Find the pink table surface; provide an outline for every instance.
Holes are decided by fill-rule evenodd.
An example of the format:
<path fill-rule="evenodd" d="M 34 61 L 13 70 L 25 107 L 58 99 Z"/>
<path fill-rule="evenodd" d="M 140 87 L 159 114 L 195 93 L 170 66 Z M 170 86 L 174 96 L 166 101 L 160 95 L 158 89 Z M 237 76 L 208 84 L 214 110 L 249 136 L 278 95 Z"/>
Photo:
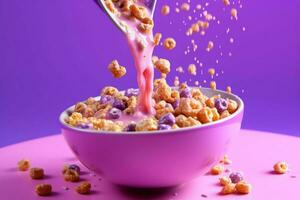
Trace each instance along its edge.
<path fill-rule="evenodd" d="M 94 174 L 82 166 L 78 162 L 69 149 L 61 135 L 57 135 L 29 141 L 13 145 L 0 149 L 0 200 L 52 199 L 73 199 L 71 200 L 84 199 L 117 200 L 134 200 L 139 199 L 152 200 L 190 200 L 213 199 L 249 199 L 261 200 L 265 199 L 278 200 L 286 199 L 291 200 L 300 200 L 300 138 L 269 133 L 246 130 L 242 130 L 239 136 L 235 141 L 228 153 L 233 163 L 227 167 L 233 171 L 240 171 L 244 172 L 246 180 L 253 185 L 253 192 L 248 195 L 233 195 L 221 196 L 218 192 L 222 189 L 218 184 L 218 176 L 214 176 L 207 174 L 196 179 L 179 187 L 162 190 L 142 190 L 123 188 L 110 184 L 104 179 Z M 61 172 L 63 165 L 69 163 L 76 163 L 80 165 L 83 171 L 81 179 L 91 181 L 92 185 L 93 191 L 90 195 L 80 195 L 75 192 L 74 189 L 78 183 L 73 183 L 65 182 L 62 177 Z M 29 176 L 28 172 L 21 172 L 16 170 L 16 163 L 23 158 L 28 158 L 33 166 L 44 168 L 46 175 L 45 180 L 32 180 Z M 50 197 L 39 197 L 35 194 L 34 189 L 35 185 L 41 183 L 48 183 L 52 184 L 54 194 Z M 272 168 L 274 163 L 283 160 L 289 162 L 290 170 L 287 174 L 279 175 L 272 173 Z M 69 190 L 65 190 L 64 187 L 69 187 Z M 201 195 L 206 195 L 206 198 Z"/>

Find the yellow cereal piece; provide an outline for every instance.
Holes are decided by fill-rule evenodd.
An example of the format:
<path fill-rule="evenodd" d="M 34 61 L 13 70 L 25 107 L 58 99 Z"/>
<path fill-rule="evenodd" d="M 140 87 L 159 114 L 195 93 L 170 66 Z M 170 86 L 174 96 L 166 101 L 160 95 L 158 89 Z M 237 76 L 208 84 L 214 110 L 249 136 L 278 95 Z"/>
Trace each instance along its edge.
<path fill-rule="evenodd" d="M 41 168 L 31 168 L 30 171 L 30 177 L 33 179 L 43 179 L 44 177 L 44 170 Z"/>
<path fill-rule="evenodd" d="M 82 123 L 83 118 L 82 114 L 77 112 L 73 112 L 71 115 L 70 117 L 69 115 L 68 122 L 71 126 L 77 126 L 81 121 Z"/>
<path fill-rule="evenodd" d="M 119 92 L 117 88 L 109 86 L 105 87 L 104 87 L 101 92 L 101 95 L 105 95 L 116 96 Z"/>
<path fill-rule="evenodd" d="M 156 33 L 154 36 L 153 40 L 155 45 L 157 46 L 157 44 L 158 46 L 162 37 L 162 34 L 160 33 Z"/>
<path fill-rule="evenodd" d="M 91 190 L 91 184 L 89 182 L 85 181 L 86 182 L 82 182 L 80 185 L 76 187 L 76 191 L 80 194 L 89 194 Z"/>
<path fill-rule="evenodd" d="M 188 70 L 190 74 L 195 76 L 197 73 L 197 68 L 195 64 L 191 64 L 188 66 Z"/>
<path fill-rule="evenodd" d="M 211 111 L 213 116 L 212 119 L 214 121 L 216 121 L 220 119 L 220 116 L 216 108 L 212 108 Z"/>
<path fill-rule="evenodd" d="M 214 46 L 214 45 L 213 41 L 209 41 L 207 46 L 206 51 L 210 52 L 213 48 Z"/>
<path fill-rule="evenodd" d="M 137 4 L 132 4 L 130 7 L 130 11 L 133 16 L 139 20 L 140 20 L 144 19 L 147 15 L 146 8 L 145 8 L 141 6 L 135 5 Z"/>
<path fill-rule="evenodd" d="M 213 175 L 217 175 L 221 174 L 224 170 L 223 166 L 221 165 L 215 165 L 211 168 L 210 173 Z"/>
<path fill-rule="evenodd" d="M 210 88 L 214 90 L 216 90 L 216 86 L 217 88 L 216 84 L 217 85 L 215 81 L 211 81 L 210 84 Z"/>
<path fill-rule="evenodd" d="M 236 191 L 235 184 L 231 183 L 225 185 L 224 186 L 221 191 L 221 194 L 226 195 L 234 193 Z"/>
<path fill-rule="evenodd" d="M 23 160 L 18 161 L 17 166 L 18 164 L 18 169 L 21 171 L 27 171 L 29 169 L 30 165 L 30 164 L 29 160 L 25 159 L 21 159 Z"/>
<path fill-rule="evenodd" d="M 52 191 L 52 186 L 49 184 L 38 184 L 37 186 L 36 184 L 35 191 L 39 196 L 47 196 L 51 195 Z"/>
<path fill-rule="evenodd" d="M 170 64 L 169 60 L 160 58 L 161 59 L 157 59 L 159 60 L 155 62 L 156 69 L 158 69 L 161 73 L 168 74 L 170 71 L 171 64 Z"/>
<path fill-rule="evenodd" d="M 228 112 L 231 114 L 235 112 L 238 108 L 238 106 L 237 102 L 233 100 L 229 100 L 228 105 Z"/>
<path fill-rule="evenodd" d="M 230 116 L 230 112 L 229 114 L 228 110 L 226 110 L 222 112 L 220 116 L 220 119 L 226 118 L 226 117 Z"/>
<path fill-rule="evenodd" d="M 208 72 L 211 76 L 214 76 L 215 74 L 215 69 L 214 68 L 210 68 L 209 67 Z"/>
<path fill-rule="evenodd" d="M 230 178 L 227 176 L 221 176 L 223 177 L 219 178 L 219 181 L 222 186 L 224 186 L 228 184 L 231 184 L 232 183 Z"/>
<path fill-rule="evenodd" d="M 202 123 L 207 123 L 212 122 L 214 117 L 214 113 L 212 112 L 211 108 L 205 107 L 204 108 L 200 110 L 197 114 L 198 120 Z"/>
<path fill-rule="evenodd" d="M 232 88 L 229 86 L 226 87 L 226 92 L 231 94 L 232 92 Z"/>
<path fill-rule="evenodd" d="M 162 14 L 164 15 L 168 15 L 170 12 L 170 7 L 167 5 L 163 5 L 161 11 Z"/>
<path fill-rule="evenodd" d="M 117 60 L 113 60 L 109 65 L 108 68 L 109 70 L 115 78 L 120 78 L 126 74 L 126 68 L 122 66 L 120 66 Z"/>
<path fill-rule="evenodd" d="M 149 117 L 151 118 L 147 118 L 140 121 L 136 124 L 136 131 L 152 131 L 157 130 L 157 128 L 158 124 L 156 119 Z"/>
<path fill-rule="evenodd" d="M 181 6 L 181 10 L 185 11 L 189 11 L 190 9 L 190 5 L 187 3 L 183 3 Z"/>
<path fill-rule="evenodd" d="M 238 14 L 236 13 L 238 13 L 237 10 L 238 9 L 232 8 L 231 11 L 231 16 L 235 19 L 237 20 L 238 18 Z"/>
<path fill-rule="evenodd" d="M 278 174 L 283 174 L 287 172 L 288 170 L 288 164 L 286 162 L 280 161 L 282 162 L 277 162 L 273 167 L 274 171 Z"/>
<path fill-rule="evenodd" d="M 223 2 L 225 6 L 229 6 L 230 5 L 230 1 L 228 0 L 223 0 Z"/>
<path fill-rule="evenodd" d="M 228 157 L 228 155 L 224 155 L 223 159 L 220 161 L 222 163 L 228 165 L 232 163 L 232 162 Z"/>
<path fill-rule="evenodd" d="M 163 43 L 164 48 L 168 50 L 171 50 L 175 48 L 176 46 L 176 40 L 175 42 L 174 38 L 168 37 L 170 38 L 166 38 Z"/>
<path fill-rule="evenodd" d="M 176 124 L 180 127 L 190 127 L 194 126 L 201 125 L 201 122 L 200 122 L 192 117 L 187 117 L 183 115 L 178 115 L 176 118 Z"/>
<path fill-rule="evenodd" d="M 248 194 L 252 191 L 252 187 L 251 184 L 247 183 L 243 181 L 241 181 L 237 183 L 235 187 L 237 192 L 240 194 Z"/>

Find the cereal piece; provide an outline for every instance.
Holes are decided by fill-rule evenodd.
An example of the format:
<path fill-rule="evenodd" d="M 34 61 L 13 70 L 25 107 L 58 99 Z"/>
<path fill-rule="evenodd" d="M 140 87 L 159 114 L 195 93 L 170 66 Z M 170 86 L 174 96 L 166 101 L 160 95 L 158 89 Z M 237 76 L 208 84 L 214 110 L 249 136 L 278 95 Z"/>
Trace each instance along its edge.
<path fill-rule="evenodd" d="M 228 110 L 230 114 L 234 113 L 238 108 L 238 106 L 237 102 L 233 100 L 229 100 L 228 105 Z"/>
<path fill-rule="evenodd" d="M 226 118 L 226 117 L 230 116 L 230 112 L 229 114 L 228 110 L 226 110 L 222 112 L 220 116 L 220 119 Z"/>
<path fill-rule="evenodd" d="M 73 170 L 77 172 L 79 175 L 80 173 L 80 167 L 79 166 L 75 164 L 70 164 L 72 165 L 65 165 L 62 171 L 63 174 L 67 172 L 67 170 Z"/>
<path fill-rule="evenodd" d="M 207 46 L 206 51 L 210 52 L 213 48 L 214 47 L 214 43 L 211 41 L 209 41 Z"/>
<path fill-rule="evenodd" d="M 49 184 L 38 184 L 37 186 L 36 184 L 35 191 L 39 196 L 47 196 L 51 195 L 52 191 L 52 186 Z"/>
<path fill-rule="evenodd" d="M 175 117 L 172 113 L 168 113 L 160 117 L 159 122 L 159 124 L 166 124 L 172 126 L 174 125 L 176 121 Z"/>
<path fill-rule="evenodd" d="M 225 154 L 223 158 L 220 162 L 227 165 L 231 164 L 233 162 L 227 157 L 229 156 Z"/>
<path fill-rule="evenodd" d="M 214 68 L 210 68 L 209 67 L 208 72 L 211 76 L 214 76 L 215 72 L 215 69 Z"/>
<path fill-rule="evenodd" d="M 71 114 L 72 115 L 68 117 L 68 123 L 73 126 L 77 126 L 81 121 L 82 123 L 83 117 L 81 113 L 74 112 Z"/>
<path fill-rule="evenodd" d="M 165 101 L 160 101 L 157 105 L 159 106 L 155 106 L 156 112 L 155 116 L 158 120 L 159 119 L 163 116 L 168 113 L 172 113 L 174 112 L 174 108 L 173 107 L 170 103 L 166 103 Z"/>
<path fill-rule="evenodd" d="M 152 56 L 152 62 L 154 65 L 156 61 L 157 62 L 159 58 L 156 56 Z M 155 65 L 154 66 L 155 68 Z"/>
<path fill-rule="evenodd" d="M 274 172 L 276 172 L 278 174 L 283 174 L 287 172 L 288 170 L 288 166 L 286 162 L 278 162 L 273 166 Z"/>
<path fill-rule="evenodd" d="M 170 7 L 167 5 L 163 5 L 161 11 L 162 14 L 164 15 L 168 15 L 170 12 Z"/>
<path fill-rule="evenodd" d="M 226 88 L 226 92 L 230 94 L 232 93 L 232 90 L 230 86 L 227 86 Z"/>
<path fill-rule="evenodd" d="M 85 181 L 86 182 L 82 182 L 80 185 L 76 187 L 76 191 L 80 194 L 89 194 L 91 190 L 91 184 L 89 182 Z"/>
<path fill-rule="evenodd" d="M 106 0 L 105 3 L 105 4 L 109 11 L 113 13 L 114 14 L 118 14 L 118 12 L 113 3 L 111 0 Z"/>
<path fill-rule="evenodd" d="M 200 25 L 199 27 L 198 23 L 195 23 L 194 25 L 193 23 L 191 27 L 192 33 L 198 33 L 200 30 Z M 189 32 L 191 32 L 190 30 Z"/>
<path fill-rule="evenodd" d="M 197 117 L 197 113 L 201 110 L 203 106 L 202 105 L 200 102 L 192 98 L 181 98 L 179 102 L 179 104 L 177 108 L 175 109 L 175 113 L 176 115 L 183 114 L 188 117 Z"/>
<path fill-rule="evenodd" d="M 180 127 L 189 127 L 201 125 L 201 123 L 197 120 L 192 117 L 187 117 L 183 115 L 178 115 L 176 118 L 176 124 Z"/>
<path fill-rule="evenodd" d="M 213 175 L 217 175 L 221 174 L 224 170 L 223 166 L 219 165 L 216 165 L 212 167 L 210 171 L 211 174 Z"/>
<path fill-rule="evenodd" d="M 177 87 L 178 87 L 180 83 L 179 78 L 177 75 L 174 80 L 174 86 Z"/>
<path fill-rule="evenodd" d="M 215 107 L 218 111 L 220 113 L 225 112 L 223 111 L 227 110 L 228 106 L 228 102 L 224 99 L 223 98 L 219 98 L 215 100 L 215 104 L 214 105 Z"/>
<path fill-rule="evenodd" d="M 189 11 L 190 9 L 190 5 L 187 3 L 183 3 L 181 6 L 181 10 L 185 11 Z"/>
<path fill-rule="evenodd" d="M 210 88 L 214 90 L 216 90 L 216 82 L 215 81 L 211 81 L 210 84 Z"/>
<path fill-rule="evenodd" d="M 175 48 L 176 46 L 176 41 L 172 38 L 168 37 L 170 38 L 166 38 L 163 43 L 164 48 L 168 50 L 171 50 Z"/>
<path fill-rule="evenodd" d="M 212 117 L 213 121 L 216 121 L 220 119 L 220 116 L 216 108 L 212 108 L 211 111 L 213 115 L 213 119 Z"/>
<path fill-rule="evenodd" d="M 197 69 L 195 64 L 191 64 L 188 66 L 188 70 L 190 74 L 195 76 L 197 73 Z"/>
<path fill-rule="evenodd" d="M 166 59 L 164 59 L 160 58 L 159 60 L 155 62 L 156 69 L 158 69 L 161 73 L 168 74 L 170 71 L 170 66 L 171 66 L 170 62 Z"/>
<path fill-rule="evenodd" d="M 136 5 L 137 4 L 132 4 L 130 7 L 130 11 L 133 16 L 139 20 L 141 20 L 145 18 L 146 16 L 146 9 L 144 7 Z"/>
<path fill-rule="evenodd" d="M 169 130 L 173 128 L 169 125 L 165 124 L 159 124 L 157 129 L 160 130 Z"/>
<path fill-rule="evenodd" d="M 228 184 L 232 183 L 230 178 L 226 176 L 222 176 L 224 177 L 219 178 L 219 181 L 222 186 L 224 186 Z"/>
<path fill-rule="evenodd" d="M 80 102 L 76 104 L 75 107 L 74 112 L 77 112 L 83 114 L 85 111 L 87 107 L 87 105 L 85 103 L 81 102 Z"/>
<path fill-rule="evenodd" d="M 126 68 L 122 66 L 120 66 L 117 60 L 113 60 L 109 65 L 108 68 L 109 70 L 115 78 L 120 78 L 126 74 Z"/>
<path fill-rule="evenodd" d="M 237 186 L 235 184 L 231 183 L 230 183 L 226 185 L 222 188 L 221 193 L 221 194 L 226 195 L 234 193 L 236 190 L 235 186 Z"/>
<path fill-rule="evenodd" d="M 208 123 L 213 121 L 214 114 L 213 113 L 210 108 L 206 107 L 202 109 L 197 113 L 198 120 L 202 123 Z"/>
<path fill-rule="evenodd" d="M 121 132 L 123 130 L 123 126 L 122 122 L 118 121 L 115 122 L 110 120 L 103 120 L 103 123 L 102 128 L 99 128 L 103 131 Z"/>
<path fill-rule="evenodd" d="M 78 182 L 80 179 L 79 174 L 76 172 L 78 171 L 67 169 L 64 174 L 63 177 L 64 175 L 64 179 L 65 181 L 74 182 Z"/>
<path fill-rule="evenodd" d="M 158 125 L 157 120 L 156 120 L 153 118 L 149 117 L 149 118 L 144 119 L 140 121 L 136 124 L 136 131 L 152 131 L 157 130 Z"/>
<path fill-rule="evenodd" d="M 233 8 L 231 10 L 231 16 L 235 19 L 237 20 L 238 18 L 237 9 Z"/>
<path fill-rule="evenodd" d="M 240 181 L 242 182 L 238 182 L 235 186 L 236 190 L 239 194 L 248 194 L 252 191 L 252 187 L 251 184 L 247 183 L 243 181 Z"/>
<path fill-rule="evenodd" d="M 201 4 L 197 4 L 196 7 L 197 10 L 200 10 L 202 8 Z"/>
<path fill-rule="evenodd" d="M 183 67 L 182 66 L 178 66 L 176 69 L 176 71 L 180 73 L 184 73 Z"/>
<path fill-rule="evenodd" d="M 41 168 L 31 168 L 30 171 L 30 177 L 33 179 L 43 179 L 44 177 L 44 170 Z"/>
<path fill-rule="evenodd" d="M 230 5 L 230 1 L 228 0 L 223 0 L 223 2 L 225 6 L 229 6 Z"/>
<path fill-rule="evenodd" d="M 215 107 L 215 100 L 220 98 L 220 95 L 216 95 L 210 98 L 206 99 L 205 103 L 208 107 L 213 108 Z"/>
<path fill-rule="evenodd" d="M 119 92 L 117 88 L 109 86 L 110 87 L 104 87 L 101 92 L 101 96 L 106 95 L 112 96 L 116 96 Z"/>
<path fill-rule="evenodd" d="M 111 108 L 108 112 L 107 118 L 110 119 L 119 119 L 121 117 L 122 113 L 122 111 L 120 109 L 116 108 Z"/>
<path fill-rule="evenodd" d="M 21 159 L 23 160 L 18 161 L 17 166 L 18 164 L 18 169 L 21 171 L 27 171 L 29 169 L 30 165 L 30 164 L 29 160 L 25 159 Z"/>
<path fill-rule="evenodd" d="M 153 40 L 155 45 L 157 46 L 157 44 L 158 46 L 162 37 L 162 34 L 160 33 L 156 33 L 154 36 Z M 158 61 L 158 57 L 156 57 L 157 59 Z M 152 59 L 154 57 L 153 55 Z M 154 61 L 153 63 L 155 63 Z"/>
<path fill-rule="evenodd" d="M 232 183 L 237 183 L 244 180 L 243 174 L 240 172 L 233 172 L 229 175 L 229 179 L 230 178 Z"/>

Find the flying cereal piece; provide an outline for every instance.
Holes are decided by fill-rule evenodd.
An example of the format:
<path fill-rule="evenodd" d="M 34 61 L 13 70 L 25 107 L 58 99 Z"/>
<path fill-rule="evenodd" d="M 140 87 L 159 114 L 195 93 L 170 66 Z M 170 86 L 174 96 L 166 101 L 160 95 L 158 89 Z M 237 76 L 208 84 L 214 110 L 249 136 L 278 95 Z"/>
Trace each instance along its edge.
<path fill-rule="evenodd" d="M 230 5 L 230 1 L 228 0 L 223 0 L 223 2 L 225 6 L 229 6 Z"/>
<path fill-rule="evenodd" d="M 233 8 L 231 10 L 231 16 L 235 19 L 236 19 L 237 21 L 238 17 L 237 9 Z"/>
<path fill-rule="evenodd" d="M 214 43 L 211 41 L 209 41 L 207 46 L 206 51 L 210 52 L 213 48 L 214 47 Z"/>
<path fill-rule="evenodd" d="M 197 69 L 195 64 L 191 64 L 188 66 L 188 70 L 190 74 L 195 76 L 197 73 Z"/>
<path fill-rule="evenodd" d="M 163 5 L 161 11 L 162 14 L 164 15 L 168 15 L 170 12 L 170 7 L 167 5 Z"/>

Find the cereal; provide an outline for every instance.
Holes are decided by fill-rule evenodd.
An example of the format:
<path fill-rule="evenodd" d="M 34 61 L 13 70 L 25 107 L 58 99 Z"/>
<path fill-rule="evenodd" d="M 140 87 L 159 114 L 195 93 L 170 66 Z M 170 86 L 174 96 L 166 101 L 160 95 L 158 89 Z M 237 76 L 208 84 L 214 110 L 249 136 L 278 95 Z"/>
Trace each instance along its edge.
<path fill-rule="evenodd" d="M 164 15 L 168 15 L 170 12 L 170 7 L 167 5 L 163 5 L 161 11 L 162 14 Z"/>
<path fill-rule="evenodd" d="M 44 170 L 41 168 L 31 168 L 30 171 L 30 177 L 33 179 L 43 179 L 44 177 Z"/>
<path fill-rule="evenodd" d="M 202 124 L 197 120 L 192 117 L 187 117 L 183 115 L 178 115 L 176 118 L 176 124 L 180 127 L 188 127 L 200 125 Z"/>
<path fill-rule="evenodd" d="M 228 158 L 227 154 L 226 156 L 225 154 L 223 158 L 220 162 L 227 165 L 232 163 L 232 161 Z"/>
<path fill-rule="evenodd" d="M 211 41 L 209 41 L 207 46 L 206 51 L 210 52 L 213 48 L 214 47 L 214 43 Z"/>
<path fill-rule="evenodd" d="M 77 171 L 70 169 L 68 169 L 64 172 L 63 177 L 64 175 L 64 180 L 70 182 L 78 182 L 80 180 L 79 173 L 78 175 Z"/>
<path fill-rule="evenodd" d="M 222 119 L 230 116 L 230 112 L 229 114 L 228 110 L 223 111 L 220 115 L 220 119 Z"/>
<path fill-rule="evenodd" d="M 162 37 L 162 34 L 160 33 L 156 33 L 154 36 L 153 40 L 155 45 L 157 46 L 157 44 L 158 46 Z M 152 60 L 154 64 L 156 62 L 154 61 L 159 59 L 158 58 L 157 56 L 154 60 Z"/>
<path fill-rule="evenodd" d="M 152 118 L 148 118 L 144 119 L 140 121 L 136 124 L 136 130 L 139 131 L 152 131 L 157 130 L 157 125 L 158 125 L 156 120 Z"/>
<path fill-rule="evenodd" d="M 226 88 L 226 92 L 230 94 L 232 93 L 232 90 L 230 86 L 227 86 Z"/>
<path fill-rule="evenodd" d="M 230 178 L 232 183 L 237 183 L 244 180 L 243 175 L 241 172 L 233 172 L 229 175 L 229 179 Z"/>
<path fill-rule="evenodd" d="M 122 66 L 120 66 L 117 60 L 113 60 L 109 65 L 108 68 L 109 70 L 115 78 L 120 78 L 126 74 L 126 68 Z"/>
<path fill-rule="evenodd" d="M 190 9 L 190 5 L 187 3 L 183 3 L 181 6 L 181 10 L 185 11 L 189 11 Z"/>
<path fill-rule="evenodd" d="M 170 62 L 166 59 L 165 59 L 159 58 L 161 59 L 157 59 L 159 60 L 155 62 L 156 69 L 158 69 L 161 73 L 168 74 L 170 71 L 170 66 L 171 66 Z"/>
<path fill-rule="evenodd" d="M 80 173 L 80 167 L 79 166 L 75 164 L 70 164 L 72 165 L 65 165 L 62 172 L 63 174 L 68 170 L 73 170 L 77 172 L 79 175 Z"/>
<path fill-rule="evenodd" d="M 210 88 L 214 90 L 216 90 L 216 82 L 215 81 L 211 81 L 210 84 Z"/>
<path fill-rule="evenodd" d="M 211 76 L 214 76 L 215 74 L 215 69 L 214 68 L 210 68 L 209 67 L 208 72 Z"/>
<path fill-rule="evenodd" d="M 221 165 L 216 165 L 212 167 L 210 171 L 211 174 L 213 175 L 217 175 L 221 174 L 224 170 L 223 166 Z"/>
<path fill-rule="evenodd" d="M 226 100 L 222 98 L 219 98 L 215 100 L 214 106 L 218 111 L 220 113 L 225 112 L 223 111 L 227 110 L 228 106 L 228 104 L 227 100 Z"/>
<path fill-rule="evenodd" d="M 230 100 L 229 99 L 228 106 L 228 110 L 230 114 L 234 113 L 238 108 L 238 105 L 236 101 Z"/>
<path fill-rule="evenodd" d="M 212 113 L 211 108 L 206 107 L 202 109 L 197 113 L 198 120 L 202 123 L 208 123 L 213 121 L 214 113 Z"/>
<path fill-rule="evenodd" d="M 197 73 L 197 69 L 195 64 L 191 64 L 188 66 L 188 70 L 190 74 L 195 76 Z"/>
<path fill-rule="evenodd" d="M 27 171 L 29 169 L 30 165 L 30 164 L 29 160 L 25 159 L 23 159 L 19 161 L 17 165 L 18 165 L 18 169 L 21 171 Z"/>
<path fill-rule="evenodd" d="M 226 184 L 223 188 L 222 187 L 221 194 L 226 195 L 234 193 L 236 190 L 236 185 L 232 183 L 228 183 L 230 184 Z"/>
<path fill-rule="evenodd" d="M 251 192 L 252 188 L 252 186 L 250 184 L 243 181 L 241 181 L 237 183 L 235 187 L 237 192 L 240 194 L 247 194 Z"/>
<path fill-rule="evenodd" d="M 238 18 L 237 13 L 237 9 L 233 8 L 231 10 L 231 16 L 235 19 L 237 20 Z"/>
<path fill-rule="evenodd" d="M 50 196 L 52 192 L 52 186 L 49 184 L 38 184 L 37 186 L 36 184 L 35 191 L 39 196 Z"/>
<path fill-rule="evenodd" d="M 222 186 L 224 186 L 228 184 L 231 184 L 232 183 L 230 178 L 226 176 L 221 176 L 223 177 L 219 178 L 219 181 Z"/>
<path fill-rule="evenodd" d="M 278 162 L 273 166 L 274 172 L 276 172 L 278 174 L 283 174 L 287 172 L 288 170 L 288 166 L 286 162 Z"/>
<path fill-rule="evenodd" d="M 230 1 L 228 0 L 223 0 L 223 2 L 225 6 L 229 6 L 230 5 Z"/>
<path fill-rule="evenodd" d="M 146 9 L 144 7 L 136 5 L 137 4 L 132 4 L 130 7 L 130 11 L 133 16 L 139 20 L 141 20 L 145 18 L 146 16 Z"/>
<path fill-rule="evenodd" d="M 89 194 L 91 191 L 91 184 L 89 182 L 85 181 L 86 182 L 82 182 L 79 186 L 76 187 L 76 191 L 80 194 Z"/>
<path fill-rule="evenodd" d="M 172 38 L 168 37 L 170 38 L 166 38 L 163 43 L 164 48 L 168 50 L 171 50 L 175 48 L 176 46 L 176 41 Z"/>

